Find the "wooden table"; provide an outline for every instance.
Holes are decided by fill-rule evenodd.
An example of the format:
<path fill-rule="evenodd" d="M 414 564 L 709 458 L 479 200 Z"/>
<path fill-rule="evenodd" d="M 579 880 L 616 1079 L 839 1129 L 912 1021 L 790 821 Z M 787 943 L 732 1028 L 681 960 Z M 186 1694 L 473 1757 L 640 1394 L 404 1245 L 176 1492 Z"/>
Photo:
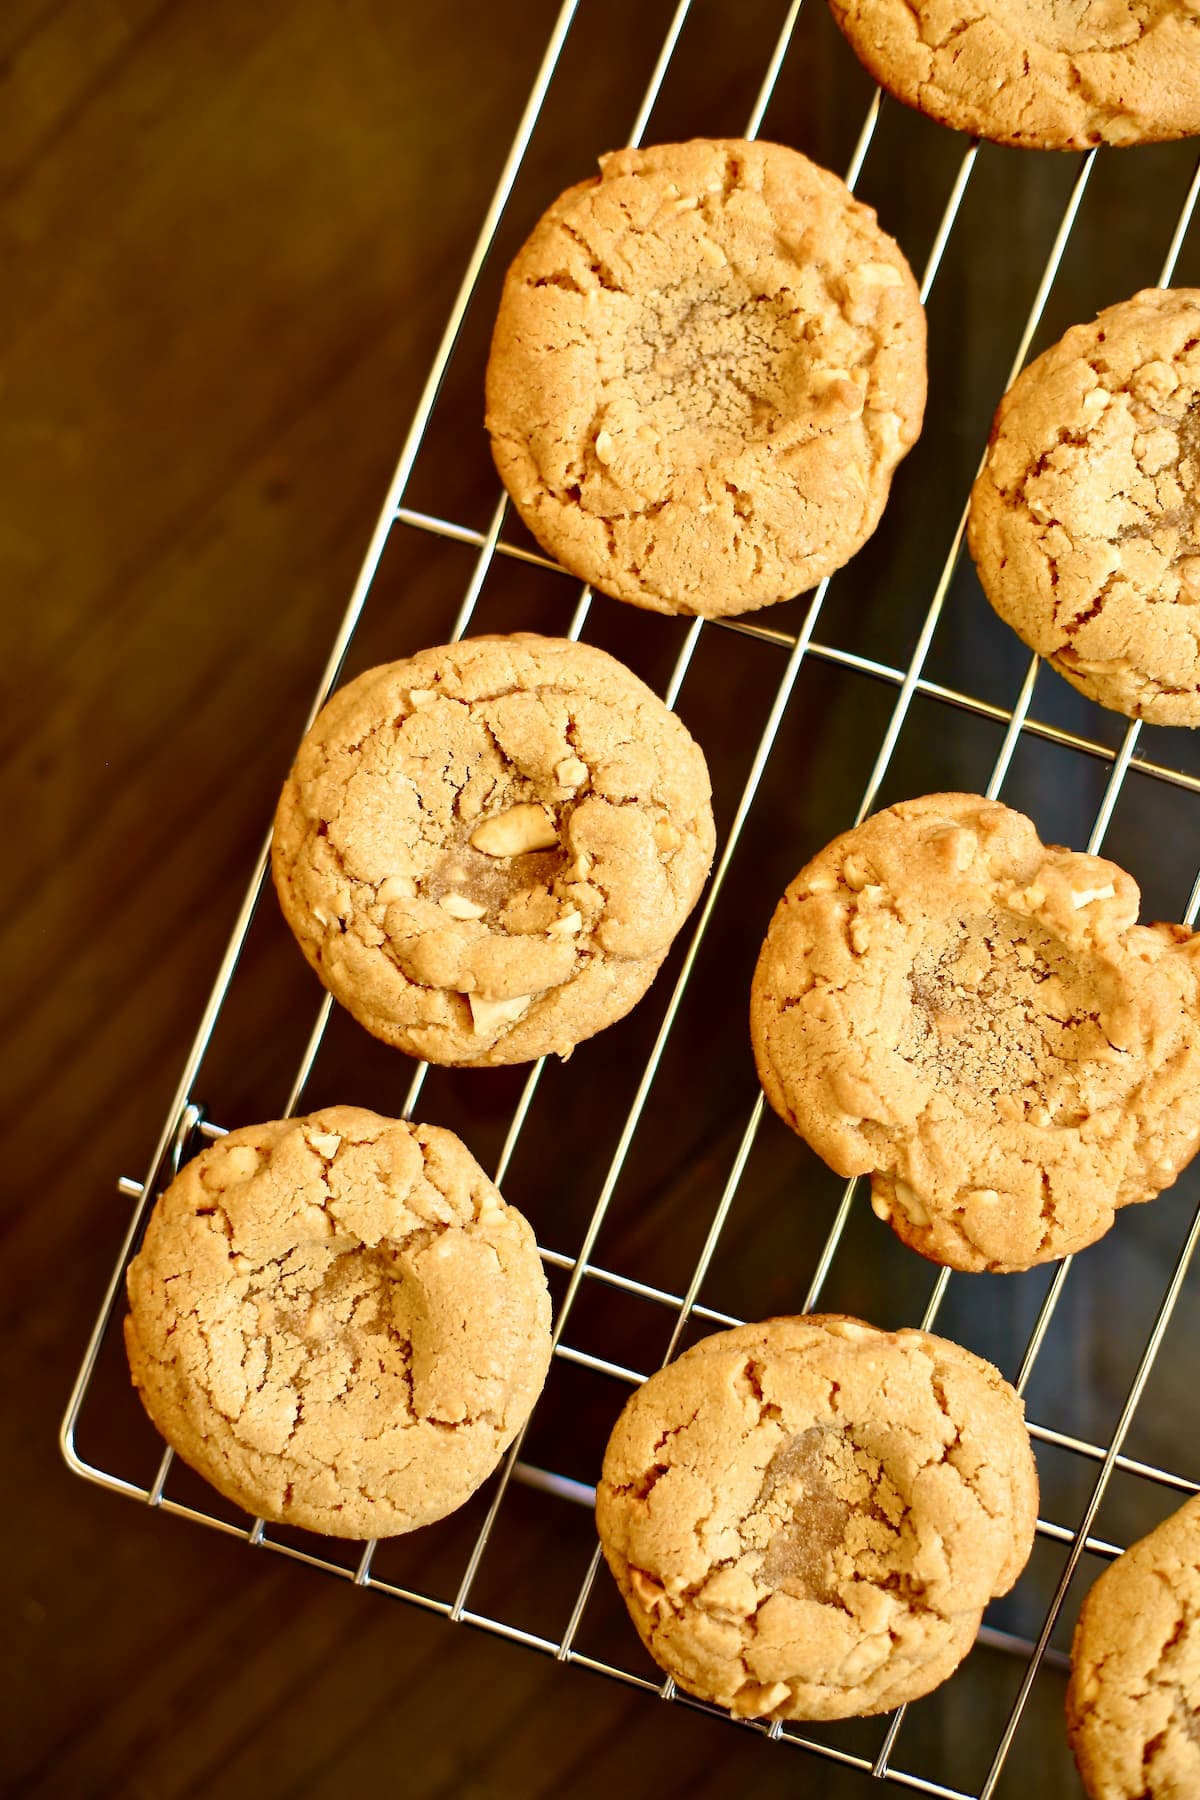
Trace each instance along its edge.
<path fill-rule="evenodd" d="M 879 1792 L 864 1782 L 708 1720 L 363 1594 L 85 1487 L 64 1470 L 54 1441 L 59 1418 L 127 1217 L 114 1178 L 140 1174 L 169 1098 L 555 9 L 547 0 L 420 7 L 376 1 L 9 0 L 0 19 L 0 571 L 7 624 L 2 731 L 9 822 L 3 926 L 10 1182 L 0 1272 L 6 1318 L 6 1676 L 0 1785 L 32 1795 L 331 1795 L 370 1791 L 455 1796 Z M 416 568 L 403 595 L 409 642 L 444 633 L 438 584 Z M 625 77 L 619 58 L 597 58 L 579 78 L 617 105 Z M 729 16 L 701 7 L 715 65 L 730 53 Z M 764 31 L 765 1 L 738 10 L 739 30 Z M 267 1044 L 243 1071 L 248 1095 L 272 1059 Z M 640 9 L 622 0 L 613 17 L 630 31 Z M 819 74 L 809 73 L 812 106 L 829 105 Z M 513 1578 L 537 1579 L 536 1543 Z"/>

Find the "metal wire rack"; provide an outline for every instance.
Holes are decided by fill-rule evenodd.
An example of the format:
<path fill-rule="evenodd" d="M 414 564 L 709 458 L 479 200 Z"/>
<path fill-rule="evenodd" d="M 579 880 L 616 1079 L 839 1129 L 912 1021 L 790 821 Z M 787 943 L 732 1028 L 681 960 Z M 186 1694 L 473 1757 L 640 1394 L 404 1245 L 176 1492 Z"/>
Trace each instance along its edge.
<path fill-rule="evenodd" d="M 864 716 L 870 713 L 860 697 L 870 691 L 882 730 L 856 810 L 847 805 L 834 827 L 841 828 L 871 812 L 897 773 L 898 749 L 905 733 L 948 741 L 971 720 L 991 731 L 986 794 L 996 797 L 1010 780 L 1018 758 L 1054 749 L 1080 759 L 1100 777 L 1089 825 L 1074 804 L 1071 839 L 1097 852 L 1109 837 L 1115 811 L 1133 776 L 1142 778 L 1170 802 L 1167 850 L 1173 863 L 1182 837 L 1196 826 L 1200 770 L 1191 766 L 1177 734 L 1148 731 L 1131 722 L 1113 737 L 1113 720 L 1080 701 L 1064 717 L 1035 717 L 1031 710 L 1040 669 L 1036 657 L 1028 662 L 1011 703 L 995 696 L 995 683 L 944 682 L 929 672 L 939 626 L 960 603 L 959 574 L 966 514 L 964 505 L 933 581 L 931 598 L 904 613 L 912 648 L 904 659 L 867 653 L 869 646 L 850 647 L 836 617 L 822 639 L 817 629 L 828 616 L 829 579 L 802 601 L 774 611 L 786 625 L 745 620 L 681 624 L 674 660 L 663 690 L 668 705 L 679 703 L 702 640 L 732 633 L 754 659 L 754 682 L 771 696 L 755 742 L 740 745 L 739 782 L 728 791 L 728 819 L 713 876 L 685 947 L 676 959 L 671 992 L 643 1004 L 659 1022 L 624 1115 L 614 1103 L 598 1194 L 582 1218 L 579 1242 L 570 1253 L 543 1245 L 542 1258 L 556 1281 L 555 1369 L 572 1368 L 600 1378 L 610 1396 L 604 1416 L 609 1422 L 629 1385 L 640 1382 L 654 1363 L 648 1356 L 642 1368 L 629 1368 L 613 1348 L 622 1338 L 615 1329 L 597 1352 L 572 1339 L 586 1299 L 604 1302 L 596 1316 L 603 1320 L 605 1307 L 633 1301 L 668 1323 L 661 1361 L 667 1361 L 696 1332 L 735 1324 L 739 1315 L 700 1298 L 719 1284 L 718 1257 L 734 1207 L 754 1180 L 750 1172 L 771 1122 L 756 1088 L 743 1123 L 727 1137 L 733 1152 L 722 1171 L 709 1159 L 698 1202 L 709 1222 L 681 1279 L 663 1286 L 631 1254 L 624 1269 L 615 1255 L 601 1261 L 598 1250 L 620 1183 L 646 1152 L 649 1110 L 656 1079 L 679 1033 L 674 1032 L 715 919 L 728 917 L 730 876 L 781 733 L 793 713 L 802 673 L 815 669 L 851 685 L 860 741 Z M 394 1580 L 381 1566 L 380 1547 L 368 1542 L 347 1563 L 322 1541 L 229 1516 L 198 1488 L 173 1491 L 182 1474 L 168 1449 L 150 1480 L 119 1471 L 136 1467 L 129 1448 L 90 1461 L 78 1445 L 99 1371 L 115 1340 L 114 1326 L 125 1268 L 138 1240 L 150 1200 L 203 1139 L 221 1135 L 221 1127 L 206 1119 L 197 1084 L 213 1035 L 234 988 L 264 882 L 269 847 L 264 844 L 144 1181 L 121 1179 L 120 1192 L 137 1202 L 61 1430 L 64 1455 L 73 1470 L 102 1486 L 171 1513 L 190 1518 L 376 1591 L 440 1613 L 453 1622 L 467 1622 L 555 1657 L 688 1705 L 698 1705 L 655 1674 L 628 1627 L 588 1636 L 587 1623 L 605 1598 L 596 1583 L 600 1552 L 585 1555 L 558 1597 L 556 1623 L 549 1629 L 532 1629 L 479 1599 L 486 1553 L 502 1527 L 506 1507 L 521 1488 L 540 1495 L 551 1510 L 544 1523 L 547 1534 L 557 1532 L 561 1517 L 583 1518 L 594 1493 L 588 1481 L 554 1466 L 553 1450 L 536 1460 L 523 1433 L 474 1509 L 468 1508 L 469 1531 L 456 1539 L 458 1560 L 448 1588 L 420 1575 Z M 741 1723 L 738 1728 L 805 1749 L 876 1778 L 945 1800 L 985 1800 L 995 1792 L 1037 1681 L 1060 1676 L 1064 1658 L 1053 1639 L 1062 1634 L 1068 1592 L 1083 1557 L 1112 1558 L 1121 1544 L 1098 1529 L 1101 1507 L 1116 1478 L 1128 1478 L 1149 1494 L 1160 1515 L 1199 1485 L 1190 1475 L 1164 1466 L 1162 1458 L 1144 1459 L 1126 1453 L 1125 1447 L 1185 1282 L 1200 1233 L 1200 1208 L 1189 1218 L 1174 1210 L 1176 1238 L 1159 1258 L 1163 1273 L 1145 1317 L 1128 1322 L 1143 1346 L 1130 1366 L 1122 1368 L 1118 1410 L 1106 1431 L 1073 1430 L 1033 1417 L 1030 1428 L 1041 1458 L 1059 1456 L 1071 1475 L 1060 1484 L 1064 1502 L 1037 1523 L 1040 1546 L 1058 1555 L 1018 1587 L 1015 1609 L 984 1625 L 981 1642 L 1020 1673 L 1016 1682 L 1001 1680 L 987 1714 L 992 1734 L 981 1744 L 979 1730 L 962 1774 L 934 1728 L 932 1737 L 913 1728 L 905 1707 L 884 1721 L 867 1721 L 855 1731 Z M 406 504 L 414 471 L 443 396 L 455 357 L 471 355 L 464 324 L 473 305 L 487 302 L 485 272 L 493 246 L 510 220 L 510 203 L 581 12 L 587 12 L 587 0 L 567 0 L 561 7 L 425 386 L 365 560 L 322 676 L 310 719 L 335 685 L 378 583 L 385 552 L 404 534 L 440 540 L 470 557 L 469 575 L 449 635 L 458 638 L 476 622 L 487 583 L 505 565 L 524 565 L 542 580 L 553 579 L 557 606 L 573 591 L 575 608 L 556 627 L 567 636 L 581 637 L 594 612 L 591 592 L 569 588 L 569 578 L 519 536 L 502 495 L 485 524 L 472 524 Z M 1022 367 L 1046 319 L 1101 154 L 1093 150 L 1070 164 L 1068 184 L 1024 320 L 1008 328 L 1015 340 L 1007 381 Z M 921 277 L 922 299 L 930 301 L 983 155 L 1010 156 L 909 120 L 904 127 L 936 135 L 946 196 L 933 223 Z M 834 1195 L 807 1282 L 794 1290 L 790 1310 L 810 1310 L 828 1299 L 844 1248 L 853 1240 L 865 1208 L 853 1180 Z M 1032 1314 L 1008 1371 L 1021 1393 L 1028 1390 L 1073 1278 L 1070 1259 L 1047 1276 L 1042 1289 L 1025 1282 L 1023 1309 Z M 645 140 L 695 11 L 692 0 L 680 0 L 666 22 L 666 32 L 639 100 L 629 142 Z M 792 0 L 777 23 L 743 133 L 759 135 L 798 37 L 802 0 Z M 545 1059 L 530 1068 L 505 1128 L 495 1164 L 495 1179 L 504 1185 L 522 1141 L 536 1126 L 536 1098 L 546 1079 Z M 1177 269 L 1200 191 L 1200 161 L 1182 188 L 1182 204 L 1159 245 L 1158 282 L 1167 285 Z M 295 1112 L 308 1092 L 327 1034 L 332 1004 L 326 996 L 303 1045 L 284 1111 Z M 871 96 L 845 175 L 850 187 L 858 188 L 880 133 L 882 95 Z M 946 1309 L 952 1291 L 950 1271 L 940 1271 L 923 1303 L 907 1320 L 932 1329 Z M 1017 153 L 1030 178 L 1059 184 L 1065 162 Z M 401 1111 L 408 1117 L 416 1107 L 429 1070 L 417 1065 Z M 1190 924 L 1200 911 L 1200 875 L 1188 891 L 1181 915 Z M 781 1150 L 794 1174 L 801 1149 L 790 1138 Z M 954 483 L 965 499 L 972 468 L 960 466 Z M 796 844 L 787 875 L 817 844 Z M 877 1227 L 865 1241 L 878 1256 L 885 1233 Z M 638 615 L 638 628 L 660 633 L 667 627 Z M 1056 691 L 1046 701 L 1049 714 L 1064 712 Z M 532 221 L 533 212 L 512 221 L 519 236 Z M 986 1278 L 955 1277 L 956 1291 Z M 571 168 L 550 190 L 555 191 L 580 172 Z M 1160 754 L 1148 752 L 1150 737 L 1167 746 Z M 788 122 L 781 120 L 775 134 L 789 142 Z M 758 896 L 768 908 L 779 889 Z M 1021 1318 L 1022 1306 L 1014 1306 L 1010 1326 Z M 1178 189 L 1180 161 L 1171 163 Z M 958 1675 L 943 1693 L 951 1693 L 962 1678 Z M 1068 1513 L 1069 1523 L 1054 1516 L 1054 1510 Z M 990 396 L 988 414 L 1004 383 Z M 938 1707 L 936 1696 L 921 1708 Z M 913 1748 L 902 1760 L 902 1743 Z M 522 1195 L 508 1193 L 525 1207 Z"/>

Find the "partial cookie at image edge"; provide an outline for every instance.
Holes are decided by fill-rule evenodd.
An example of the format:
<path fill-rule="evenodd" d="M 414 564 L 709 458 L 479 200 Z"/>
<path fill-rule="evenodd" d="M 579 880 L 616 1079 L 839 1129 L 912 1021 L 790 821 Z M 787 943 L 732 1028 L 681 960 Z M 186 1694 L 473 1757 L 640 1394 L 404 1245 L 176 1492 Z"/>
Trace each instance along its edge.
<path fill-rule="evenodd" d="M 834 19 L 867 72 L 897 99 L 944 126 L 1013 147 L 1040 150 L 1084 150 L 1097 144 L 1136 145 L 1188 137 L 1200 131 L 1200 21 L 1183 6 L 1145 4 L 1112 9 L 1123 21 L 1137 22 L 1138 12 L 1157 11 L 1152 28 L 1106 49 L 1083 24 L 1078 44 L 1043 43 L 1036 32 L 1039 19 L 1052 34 L 1059 28 L 1052 11 L 1043 4 L 1011 2 L 978 11 L 972 16 L 940 14 L 927 0 L 829 0 Z M 940 42 L 934 35 L 941 21 L 952 27 Z"/>
<path fill-rule="evenodd" d="M 998 405 L 985 462 L 972 489 L 967 537 L 985 593 L 998 616 L 1078 690 L 1110 710 L 1155 724 L 1191 727 L 1200 724 L 1200 447 L 1190 420 L 1200 404 L 1200 289 L 1147 289 L 1074 327 L 1021 372 Z"/>
<path fill-rule="evenodd" d="M 1200 1743 L 1194 1725 L 1200 1699 L 1200 1496 L 1194 1497 L 1109 1565 L 1088 1592 L 1075 1630 L 1066 1708 L 1068 1738 L 1090 1800 L 1183 1800 L 1200 1791 Z"/>

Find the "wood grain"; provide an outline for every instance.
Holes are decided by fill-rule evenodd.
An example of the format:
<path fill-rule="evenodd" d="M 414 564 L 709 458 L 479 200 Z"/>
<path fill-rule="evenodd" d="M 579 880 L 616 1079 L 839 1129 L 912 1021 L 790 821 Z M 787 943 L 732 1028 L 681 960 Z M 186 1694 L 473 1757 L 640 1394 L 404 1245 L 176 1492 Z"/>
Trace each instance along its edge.
<path fill-rule="evenodd" d="M 66 1473 L 55 1444 L 58 1421 L 129 1214 L 114 1178 L 143 1172 L 555 11 L 549 0 L 419 7 L 382 0 L 10 0 L 0 12 L 0 583 L 6 624 L 0 733 L 6 796 L 0 960 L 6 1003 L 7 1203 L 0 1215 L 7 1493 L 2 1570 L 6 1679 L 0 1686 L 0 1788 L 42 1796 L 337 1796 L 362 1790 L 486 1800 L 529 1795 L 866 1795 L 875 1785 L 678 1706 L 672 1707 L 101 1493 Z M 1026 287 L 1052 208 L 1024 165 L 1006 162 L 1024 249 L 1001 263 L 986 218 L 974 261 L 948 259 L 936 381 L 960 380 L 968 401 L 935 444 L 919 508 L 907 473 L 889 514 L 896 578 L 877 585 L 874 547 L 830 609 L 852 645 L 870 625 L 907 655 L 923 603 L 910 569 L 961 502 L 947 471 L 985 426 L 1008 341 L 984 329 L 968 359 L 960 316 L 990 318 Z M 743 1042 L 703 1066 L 666 1066 L 639 1169 L 614 1206 L 617 1248 L 658 1281 L 685 1282 L 755 1089 Z M 828 754 L 845 765 L 837 793 L 811 758 L 827 723 L 824 669 L 788 715 L 769 809 L 746 833 L 761 878 L 755 908 L 722 926 L 702 975 L 738 1009 L 768 901 L 795 869 L 794 842 L 841 828 L 848 780 L 863 781 L 885 716 L 877 694 L 828 720 Z M 535 142 L 503 246 L 597 149 L 623 137 L 672 9 L 664 0 L 583 0 L 589 35 L 572 57 L 555 140 Z M 794 1200 L 799 1149 L 769 1122 L 756 1200 L 726 1236 L 727 1302 L 766 1312 L 794 1305 L 824 1226 Z M 656 125 L 662 135 L 740 130 L 785 6 L 708 0 L 688 26 L 699 82 L 668 80 Z M 234 1106 L 287 1088 L 277 1015 L 304 1032 L 317 1000 L 296 957 L 267 942 L 219 1072 Z M 780 86 L 779 134 L 844 167 L 866 84 L 830 31 L 789 58 Z M 413 534 L 385 573 L 371 647 L 441 639 L 466 555 Z M 766 690 L 742 640 L 730 638 L 695 699 L 728 822 Z M 591 1540 L 554 1542 L 518 1507 L 486 1575 L 497 1608 L 582 1574 Z M 475 387 L 452 391 L 459 427 L 439 442 L 436 467 L 462 519 L 484 522 L 493 503 Z M 835 1302 L 919 1313 L 927 1271 L 873 1240 Z M 1067 1791 L 1052 1689 L 1024 1800 Z M 876 202 L 913 200 L 929 237 L 935 215 L 896 154 L 878 159 Z M 479 1096 L 480 1132 L 501 1135 L 516 1090 L 499 1080 Z M 489 605 L 556 618 L 536 580 L 504 590 Z M 637 1060 L 619 1045 L 597 1047 L 595 1068 L 617 1085 Z M 979 1728 L 969 1683 L 946 1737 L 968 1745 Z M 614 607 L 600 621 L 614 644 L 652 644 Z M 628 1327 L 648 1357 L 666 1348 L 662 1315 Z M 686 1154 L 652 1128 L 672 1111 L 689 1119 Z M 580 1102 L 566 1097 L 554 1149 L 569 1156 Z M 905 745 L 910 792 L 933 779 Z M 591 1292 L 578 1308 L 584 1335 L 598 1317 Z M 623 1043 L 650 1042 L 649 1011 Z M 337 1035 L 348 1072 L 363 1047 Z M 966 626 L 954 654 L 978 659 Z"/>
<path fill-rule="evenodd" d="M 0 724 L 7 820 L 0 946 L 9 1024 L 2 1049 L 11 1147 L 0 1273 L 6 1348 L 5 1674 L 0 1786 L 36 1795 L 344 1794 L 351 1780 L 419 1794 L 513 1795 L 646 1784 L 647 1717 L 654 1725 L 650 1767 L 699 1768 L 758 1746 L 440 1620 L 381 1602 L 103 1494 L 67 1474 L 54 1443 L 57 1423 L 128 1212 L 112 1184 L 143 1165 L 229 930 L 249 868 L 554 11 L 522 0 L 499 17 L 479 0 L 450 9 L 299 0 L 269 7 L 164 0 L 13 0 L 0 17 L 0 572 L 7 625 Z M 532 1543 L 512 1579 L 537 1576 Z"/>

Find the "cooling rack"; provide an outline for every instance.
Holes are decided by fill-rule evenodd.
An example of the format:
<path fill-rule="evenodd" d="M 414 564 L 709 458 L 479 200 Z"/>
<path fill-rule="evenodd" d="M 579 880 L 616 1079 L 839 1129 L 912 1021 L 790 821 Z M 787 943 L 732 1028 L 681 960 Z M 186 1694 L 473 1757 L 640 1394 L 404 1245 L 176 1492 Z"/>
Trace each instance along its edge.
<path fill-rule="evenodd" d="M 990 618 L 962 556 L 966 499 L 996 399 L 1034 349 L 1095 305 L 1177 277 L 1200 187 L 1187 147 L 1062 158 L 983 147 L 904 113 L 867 85 L 816 1 L 756 10 L 762 54 L 738 125 L 710 126 L 682 101 L 691 38 L 722 26 L 721 9 L 679 0 L 637 74 L 630 143 L 683 134 L 663 129 L 682 116 L 693 134 L 771 135 L 841 159 L 852 189 L 867 182 L 913 260 L 931 316 L 931 417 L 874 544 L 810 595 L 749 620 L 664 622 L 594 597 L 537 551 L 492 485 L 487 505 L 422 469 L 431 444 L 478 404 L 483 347 L 503 265 L 545 202 L 585 168 L 555 162 L 549 114 L 571 108 L 569 62 L 612 9 L 565 0 L 551 32 L 313 704 L 311 719 L 347 666 L 420 647 L 395 641 L 389 563 L 398 545 L 429 544 L 446 553 L 446 637 L 522 624 L 526 591 L 537 628 L 601 637 L 655 672 L 666 702 L 705 719 L 723 838 L 704 901 L 657 986 L 632 1018 L 564 1067 L 539 1062 L 514 1077 L 504 1119 L 488 1123 L 496 1181 L 534 1219 L 556 1302 L 555 1359 L 546 1397 L 493 1480 L 455 1520 L 406 1543 L 345 1547 L 236 1516 L 151 1438 L 139 1415 L 100 1454 L 84 1448 L 118 1351 L 118 1297 L 152 1197 L 203 1142 L 223 1134 L 208 1085 L 212 1047 L 252 965 L 269 847 L 264 844 L 144 1180 L 121 1179 L 132 1215 L 62 1426 L 63 1453 L 74 1471 L 107 1489 L 684 1705 L 699 1706 L 649 1664 L 599 1571 L 587 1510 L 604 1437 L 628 1389 L 702 1333 L 772 1312 L 831 1306 L 946 1330 L 996 1359 L 1029 1402 L 1045 1505 L 1034 1556 L 1014 1595 L 989 1612 L 976 1652 L 940 1693 L 883 1719 L 826 1727 L 737 1722 L 737 1728 L 942 1800 L 984 1800 L 1018 1775 L 1026 1794 L 1062 1792 L 1062 1757 L 1039 1790 L 1034 1762 L 1009 1753 L 1044 1689 L 1058 1715 L 1066 1635 L 1084 1576 L 1199 1486 L 1188 1434 L 1159 1360 L 1200 1236 L 1200 1209 L 1187 1179 L 1153 1208 L 1135 1209 L 1084 1262 L 1002 1279 L 936 1274 L 872 1224 L 858 1183 L 836 1184 L 771 1117 L 745 1068 L 744 979 L 777 892 L 818 844 L 902 792 L 962 785 L 1011 798 L 1076 846 L 1120 848 L 1165 915 L 1196 921 L 1200 884 L 1188 846 L 1200 821 L 1200 759 L 1187 736 L 1115 720 L 1067 690 Z M 382 1110 L 445 1116 L 471 1141 L 480 1072 L 435 1072 L 371 1045 L 376 1080 L 404 1102 Z M 295 1111 L 323 1085 L 344 1100 L 350 1055 L 327 996 L 299 1039 L 288 1094 L 229 1124 Z M 494 1578 L 495 1552 L 526 1495 L 555 1591 L 531 1599 Z M 572 1127 L 594 1121 L 572 1208 L 539 1208 L 546 1154 L 562 1110 Z M 690 1061 L 711 1070 L 685 1128 L 660 1092 Z M 783 1217 L 783 1276 L 754 1283 L 746 1248 Z M 641 1231 L 666 1173 L 678 1187 L 663 1245 Z M 979 281 L 985 290 L 986 343 L 954 325 Z M 939 352 L 963 349 L 938 407 Z M 1097 1342 L 1111 1407 L 1092 1391 Z M 1020 243 L 1022 277 L 1009 279 L 1008 246 Z M 564 1421 L 588 1416 L 594 1429 L 573 1438 Z M 642 42 L 655 7 L 639 8 Z M 833 67 L 837 81 L 808 106 Z"/>

